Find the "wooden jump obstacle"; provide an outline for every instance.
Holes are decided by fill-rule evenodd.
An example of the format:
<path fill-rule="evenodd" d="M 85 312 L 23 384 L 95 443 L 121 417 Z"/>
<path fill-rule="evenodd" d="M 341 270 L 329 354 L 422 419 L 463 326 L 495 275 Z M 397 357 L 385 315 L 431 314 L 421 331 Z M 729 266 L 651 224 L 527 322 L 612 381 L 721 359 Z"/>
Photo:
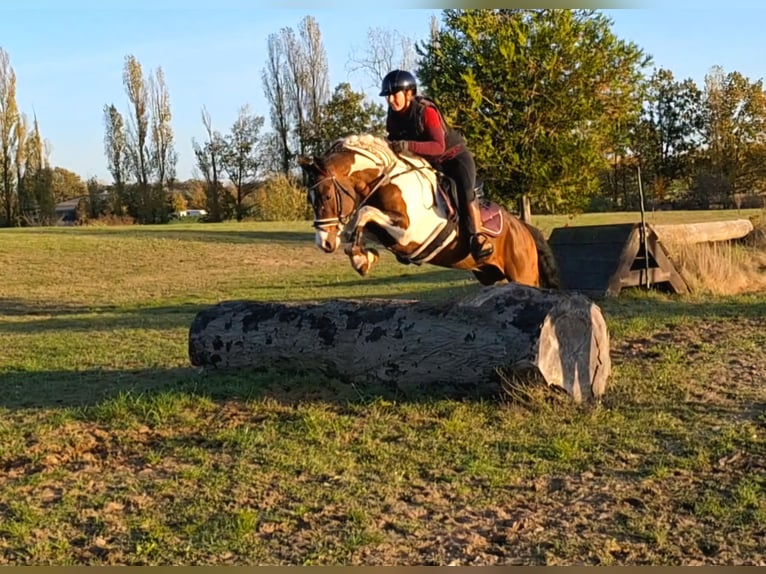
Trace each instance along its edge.
<path fill-rule="evenodd" d="M 689 288 L 667 252 L 675 246 L 683 244 L 722 241 L 745 237 L 754 228 L 749 220 L 726 221 L 671 225 L 646 225 L 646 249 L 643 241 L 640 223 L 564 227 L 554 229 L 548 240 L 555 255 L 561 278 L 565 289 L 580 292 L 591 297 L 617 296 L 624 287 L 660 286 L 677 293 L 687 293 Z"/>

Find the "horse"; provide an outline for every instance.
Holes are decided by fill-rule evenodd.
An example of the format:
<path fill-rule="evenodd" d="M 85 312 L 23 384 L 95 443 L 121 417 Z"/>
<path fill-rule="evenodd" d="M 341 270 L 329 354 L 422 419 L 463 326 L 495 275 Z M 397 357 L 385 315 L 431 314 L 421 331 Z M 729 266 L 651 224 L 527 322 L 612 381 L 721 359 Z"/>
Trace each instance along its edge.
<path fill-rule="evenodd" d="M 307 200 L 313 208 L 317 247 L 328 253 L 335 252 L 345 240 L 345 251 L 357 273 L 364 277 L 379 259 L 378 250 L 364 246 L 364 238 L 372 239 L 393 253 L 400 263 L 418 265 L 426 263 L 445 268 L 469 270 L 483 286 L 505 281 L 543 288 L 561 289 L 555 257 L 542 232 L 493 202 L 481 198 L 482 230 L 493 244 L 494 253 L 479 262 L 471 256 L 468 233 L 459 221 L 453 182 L 435 169 L 422 157 L 406 152 L 396 155 L 385 139 L 369 134 L 353 135 L 337 140 L 323 156 L 299 156 L 298 162 L 308 179 Z"/>

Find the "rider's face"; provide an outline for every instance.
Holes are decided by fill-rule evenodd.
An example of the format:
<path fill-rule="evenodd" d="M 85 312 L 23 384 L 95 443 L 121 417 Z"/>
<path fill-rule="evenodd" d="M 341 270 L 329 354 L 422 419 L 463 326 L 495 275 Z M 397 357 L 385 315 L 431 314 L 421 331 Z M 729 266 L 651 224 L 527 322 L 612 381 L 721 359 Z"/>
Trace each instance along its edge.
<path fill-rule="evenodd" d="M 387 101 L 390 108 L 395 112 L 401 112 L 405 110 L 409 105 L 411 98 L 410 92 L 400 91 L 397 92 L 392 94 L 387 95 Z"/>

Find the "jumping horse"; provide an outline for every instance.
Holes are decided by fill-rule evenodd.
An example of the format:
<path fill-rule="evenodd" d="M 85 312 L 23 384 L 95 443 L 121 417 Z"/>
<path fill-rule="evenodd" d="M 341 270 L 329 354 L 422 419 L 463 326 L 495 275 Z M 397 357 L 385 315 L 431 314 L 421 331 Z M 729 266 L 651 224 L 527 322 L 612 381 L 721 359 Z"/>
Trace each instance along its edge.
<path fill-rule="evenodd" d="M 478 263 L 470 253 L 468 234 L 458 220 L 456 199 L 450 189 L 451 180 L 440 174 L 424 158 L 405 152 L 397 156 L 384 139 L 364 134 L 348 136 L 335 142 L 323 157 L 299 157 L 299 164 L 308 176 L 309 186 L 307 199 L 313 208 L 317 247 L 328 253 L 336 251 L 344 240 L 348 240 L 345 249 L 353 268 L 363 277 L 379 259 L 378 250 L 364 246 L 364 238 L 373 239 L 393 253 L 401 263 L 427 263 L 446 268 L 470 270 L 482 285 L 490 285 L 505 280 L 542 288 L 561 288 L 554 255 L 540 230 L 522 221 L 502 207 L 485 199 L 481 200 L 482 230 L 494 245 L 494 253 Z"/>

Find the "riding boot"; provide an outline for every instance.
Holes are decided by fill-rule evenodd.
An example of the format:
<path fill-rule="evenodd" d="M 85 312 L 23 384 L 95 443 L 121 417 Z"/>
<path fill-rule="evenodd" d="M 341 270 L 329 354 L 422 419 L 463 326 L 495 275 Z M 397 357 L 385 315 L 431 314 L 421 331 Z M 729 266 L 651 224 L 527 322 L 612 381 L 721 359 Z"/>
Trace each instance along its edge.
<path fill-rule="evenodd" d="M 472 256 L 478 261 L 487 257 L 493 253 L 494 249 L 493 245 L 486 235 L 480 232 L 481 226 L 481 215 L 478 203 L 475 200 L 468 203 L 467 224 L 470 236 L 470 247 Z"/>

